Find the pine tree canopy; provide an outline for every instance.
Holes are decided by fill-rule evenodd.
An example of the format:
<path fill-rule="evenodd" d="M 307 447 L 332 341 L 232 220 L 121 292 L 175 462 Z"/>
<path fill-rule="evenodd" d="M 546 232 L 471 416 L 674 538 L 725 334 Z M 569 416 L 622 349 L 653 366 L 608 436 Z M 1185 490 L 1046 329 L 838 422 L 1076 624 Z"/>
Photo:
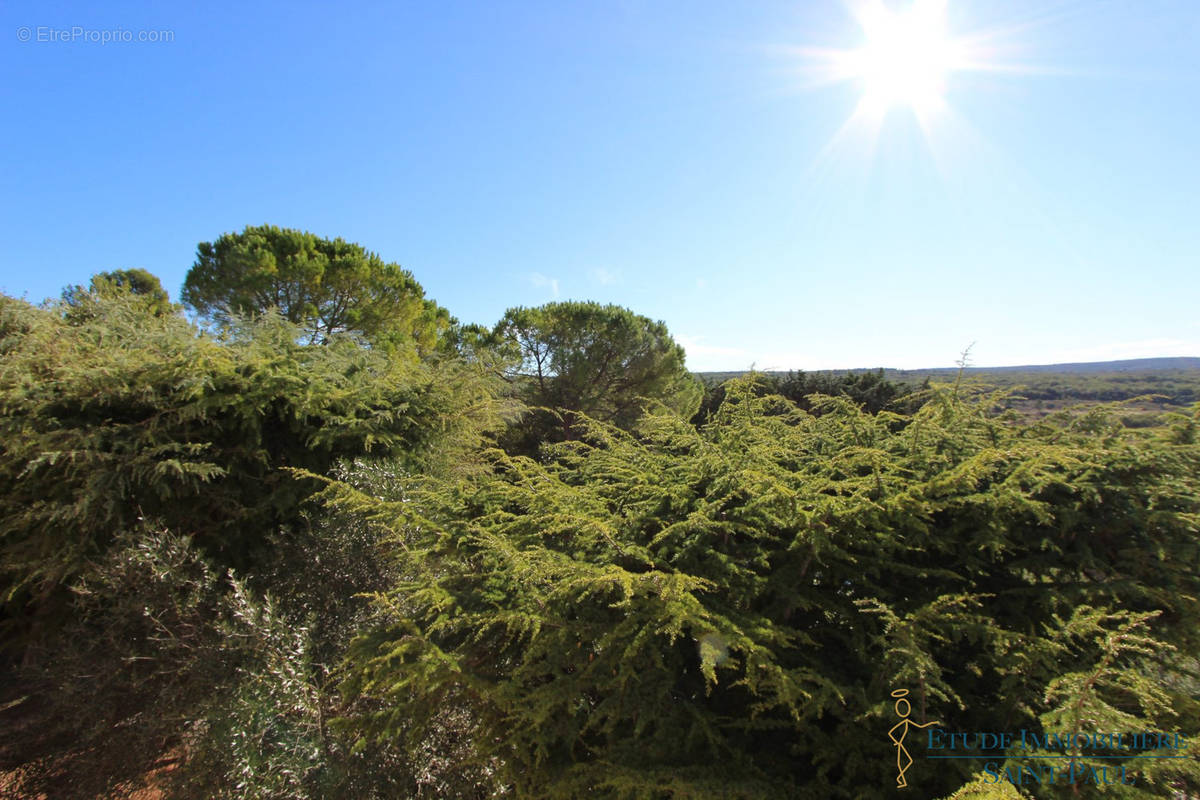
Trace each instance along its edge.
<path fill-rule="evenodd" d="M 196 261 L 185 279 L 182 302 L 219 326 L 228 325 L 234 317 L 274 310 L 301 329 L 305 342 L 322 343 L 338 332 L 356 334 L 375 346 L 390 349 L 416 348 L 420 352 L 431 352 L 443 332 L 453 323 L 447 311 L 424 297 L 424 291 L 409 272 L 354 243 L 339 238 L 328 240 L 307 232 L 267 225 L 249 227 L 237 234 L 226 233 L 215 241 L 198 245 Z"/>
<path fill-rule="evenodd" d="M 511 308 L 493 330 L 494 343 L 514 354 L 510 378 L 517 382 L 521 398 L 531 407 L 545 410 L 527 426 L 536 442 L 569 439 L 576 413 L 629 429 L 648 401 L 658 402 L 688 417 L 697 411 L 703 391 L 701 383 L 686 370 L 683 348 L 674 341 L 663 324 L 616 305 L 571 301 L 550 303 L 536 308 Z"/>

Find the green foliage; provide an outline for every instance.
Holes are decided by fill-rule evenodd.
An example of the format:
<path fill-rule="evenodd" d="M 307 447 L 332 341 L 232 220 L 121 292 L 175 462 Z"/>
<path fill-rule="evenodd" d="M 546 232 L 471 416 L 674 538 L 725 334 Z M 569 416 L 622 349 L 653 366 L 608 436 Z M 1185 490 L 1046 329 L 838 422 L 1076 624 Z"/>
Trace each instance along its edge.
<path fill-rule="evenodd" d="M 148 525 L 118 536 L 114 545 L 73 587 L 71 622 L 46 643 L 54 657 L 21 675 L 44 698 L 36 713 L 37 724 L 21 736 L 22 795 L 85 798 L 119 794 L 141 788 L 167 756 L 176 768 L 151 779 L 172 798 L 229 798 L 398 797 L 413 773 L 404 754 L 379 748 L 355 755 L 325 722 L 338 711 L 327 666 L 318 659 L 323 638 L 347 618 L 329 614 L 320 621 L 295 616 L 269 596 L 258 595 L 232 573 L 221 576 L 187 539 Z M 344 535 L 309 551 L 314 557 L 332 556 L 334 547 L 354 537 Z M 302 591 L 309 599 L 321 591 Z"/>
<path fill-rule="evenodd" d="M 1140 782 L 1105 794 L 1135 800 L 1200 790 L 1200 482 L 1199 407 L 1132 430 L 1120 408 L 1099 407 L 1029 422 L 1004 409 L 1010 397 L 957 384 L 910 394 L 878 374 L 753 376 L 710 391 L 698 416 L 699 389 L 664 326 L 617 307 L 578 302 L 511 310 L 494 330 L 454 325 L 407 280 L 372 284 L 378 260 L 355 246 L 266 227 L 204 245 L 194 275 L 244 268 L 245 283 L 211 304 L 218 336 L 188 324 L 144 271 L 105 272 L 41 309 L 0 295 L 0 580 L 10 652 L 25 647 L 15 698 L 0 697 L 1 757 L 24 765 L 16 792 L 87 798 L 133 789 L 166 755 L 179 765 L 157 782 L 172 797 L 787 797 L 832 800 L 897 797 L 892 688 L 911 689 L 913 720 L 960 731 L 1173 730 L 1189 736 L 1188 758 L 1128 763 Z M 908 774 L 912 796 L 1021 797 L 970 762 L 916 760 Z M 504 448 L 486 449 L 511 415 L 497 373 L 535 410 Z M 1038 797 L 1074 795 L 1070 787 L 1041 787 Z M 276 305 L 304 328 L 264 310 Z M 402 357 L 414 342 L 428 359 Z M 342 314 L 363 296 L 363 315 Z M 323 485 L 323 508 L 308 502 Z"/>
<path fill-rule="evenodd" d="M 169 296 L 156 275 L 142 269 L 129 269 L 98 273 L 92 277 L 89 289 L 78 285 L 65 288 L 62 295 L 65 306 L 65 316 L 72 321 L 82 321 L 94 313 L 92 306 L 97 298 L 110 299 L 124 295 L 131 295 L 137 298 L 136 305 L 154 316 L 162 316 L 177 313 L 182 307 L 170 302 Z"/>
<path fill-rule="evenodd" d="M 1117 731 L 1134 730 L 1145 717 L 1162 719 L 1172 715 L 1167 695 L 1150 676 L 1130 667 L 1129 656 L 1136 665 L 1139 656 L 1152 656 L 1167 646 L 1148 635 L 1149 621 L 1160 612 L 1137 614 L 1126 612 L 1102 613 L 1085 605 L 1075 609 L 1070 619 L 1060 626 L 1067 640 L 1092 640 L 1100 646 L 1100 659 L 1086 669 L 1056 676 L 1046 688 L 1045 701 L 1051 707 L 1040 717 L 1044 728 L 1073 734 L 1095 729 Z M 1069 754 L 1079 756 L 1083 750 L 1077 747 Z"/>
<path fill-rule="evenodd" d="M 1043 729 L 1071 736 L 1098 731 L 1145 731 L 1150 720 L 1155 730 L 1170 731 L 1182 721 L 1172 706 L 1174 701 L 1184 707 L 1183 696 L 1171 691 L 1163 677 L 1182 678 L 1186 670 L 1148 670 L 1149 659 L 1179 667 L 1169 656 L 1174 647 L 1151 636 L 1151 622 L 1160 612 L 1135 613 L 1119 611 L 1108 613 L 1082 605 L 1058 626 L 1058 647 L 1096 653 L 1094 662 L 1056 677 L 1046 686 L 1044 701 L 1048 709 L 1040 715 Z M 1147 761 L 1143 766 L 1130 761 L 1126 767 L 1139 773 L 1133 786 L 1108 786 L 1108 796 L 1126 798 L 1145 798 L 1163 796 L 1164 790 L 1200 787 L 1200 764 L 1188 756 L 1200 750 L 1195 742 L 1183 754 L 1167 750 L 1167 755 L 1185 755 L 1184 760 Z M 1111 750 L 1087 751 L 1079 743 L 1063 752 L 1072 757 L 1071 765 L 1080 770 L 1111 768 L 1110 760 L 1092 757 L 1111 754 Z M 1046 796 L 1069 797 L 1074 793 L 1071 786 L 1047 787 Z M 1182 719 L 1183 726 L 1194 730 L 1196 719 Z M 1199 698 L 1193 689 L 1193 703 Z"/>
<path fill-rule="evenodd" d="M 1031 401 L 1113 402 L 1154 395 L 1174 405 L 1188 405 L 1200 400 L 1200 369 L 1177 368 L 1171 369 L 1118 371 L 1080 374 L 1066 373 L 1015 373 L 999 375 L 987 375 L 986 379 L 998 385 L 1014 388 L 1017 395 Z"/>
<path fill-rule="evenodd" d="M 142 519 L 158 519 L 173 532 L 190 537 L 221 564 L 243 568 L 270 561 L 269 536 L 298 522 L 300 504 L 315 486 L 280 469 L 295 466 L 323 475 L 340 459 L 367 453 L 401 455 L 411 467 L 457 462 L 476 446 L 484 429 L 498 425 L 497 381 L 476 367 L 452 361 L 424 364 L 364 349 L 346 337 L 333 337 L 325 348 L 297 345 L 296 328 L 273 315 L 261 315 L 251 324 L 234 327 L 227 341 L 215 341 L 176 316 L 156 317 L 144 314 L 136 297 L 95 298 L 89 318 L 69 323 L 59 313 L 0 296 L 0 587 L 8 618 L 44 612 L 62 600 L 62 589 L 108 546 L 115 534 Z"/>
<path fill-rule="evenodd" d="M 223 634 L 253 655 L 209 702 L 191 709 L 189 730 L 197 732 L 185 738 L 189 757 L 172 779 L 173 796 L 215 798 L 316 798 L 485 797 L 493 795 L 492 766 L 472 762 L 469 715 L 462 706 L 447 706 L 437 713 L 424 739 L 408 750 L 385 743 L 354 747 L 356 736 L 338 723 L 338 717 L 369 713 L 370 707 L 343 703 L 336 690 L 335 667 L 370 607 L 363 593 L 384 590 L 396 576 L 376 550 L 382 530 L 356 517 L 337 514 L 311 516 L 310 525 L 277 545 L 278 558 L 258 581 L 270 585 L 277 599 L 252 597 L 238 583 L 224 601 L 230 622 L 216 620 Z M 366 460 L 339 466 L 335 475 L 375 495 L 402 501 L 407 478 L 396 462 Z"/>
<path fill-rule="evenodd" d="M 1004 399 L 1007 405 L 1020 410 L 1031 411 L 1083 403 L 1134 401 L 1147 402 L 1152 395 L 1155 404 L 1183 407 L 1200 401 L 1200 363 L 1196 359 L 1168 358 L 1094 364 L 1076 364 L 1031 368 L 964 368 L 963 375 L 969 379 L 1012 392 Z M 929 380 L 952 380 L 958 370 L 947 368 L 931 370 L 884 370 L 884 377 L 899 384 L 914 386 Z"/>
<path fill-rule="evenodd" d="M 897 685 L 912 688 L 914 720 L 938 720 L 946 730 L 1041 730 L 1082 696 L 1078 675 L 1101 676 L 1086 691 L 1141 725 L 1160 725 L 1162 709 L 1186 704 L 1189 690 L 1167 645 L 1194 656 L 1199 602 L 1200 449 L 1161 430 L 1127 431 L 1108 410 L 1032 425 L 992 414 L 999 398 L 936 388 L 925 405 L 910 415 L 868 414 L 846 398 L 813 398 L 815 416 L 744 381 L 727 385 L 725 402 L 699 430 L 672 414 L 650 414 L 634 434 L 581 417 L 582 438 L 552 447 L 542 462 L 493 452 L 491 472 L 450 479 L 413 478 L 402 500 L 389 501 L 335 482 L 325 500 L 391 531 L 396 584 L 376 597 L 377 618 L 350 647 L 344 686 L 348 701 L 370 710 L 343 721 L 363 742 L 417 743 L 449 704 L 463 708 L 472 722 L 476 760 L 500 765 L 500 778 L 521 797 L 893 797 L 897 756 L 885 733 L 895 721 L 888 692 Z M 945 796 L 971 779 L 970 761 L 919 762 L 908 778 L 926 796 Z M 1197 719 L 1175 719 L 1176 729 L 1195 735 Z M 1194 779 L 1177 773 L 1174 786 L 1196 790 Z"/>
<path fill-rule="evenodd" d="M 982 772 L 975 780 L 965 785 L 944 800 L 1021 800 L 1024 796 L 1011 783 L 1002 780 L 997 782 L 994 777 Z"/>
<path fill-rule="evenodd" d="M 71 586 L 69 620 L 39 642 L 49 656 L 19 674 L 38 701 L 25 701 L 34 723 L 18 737 L 20 751 L 14 761 L 26 763 L 22 795 L 82 798 L 106 796 L 120 787 L 134 788 L 178 739 L 185 722 L 205 703 L 223 698 L 236 673 L 255 660 L 226 599 L 228 584 L 197 552 L 188 540 L 144 523 L 114 535 L 112 546 Z M 242 599 L 246 599 L 243 586 L 234 582 Z"/>
<path fill-rule="evenodd" d="M 811 413 L 820 413 L 815 395 L 844 396 L 870 413 L 877 413 L 885 409 L 893 411 L 913 410 L 921 403 L 921 395 L 914 393 L 911 387 L 886 380 L 882 369 L 877 371 L 808 373 L 802 371 L 756 374 L 752 385 L 760 395 L 773 394 L 783 396 L 800 408 Z M 724 402 L 726 378 L 706 378 L 704 382 L 704 397 L 694 420 L 698 424 L 706 422 Z"/>
<path fill-rule="evenodd" d="M 492 337 L 499 347 L 512 353 L 514 366 L 510 373 L 523 400 L 536 411 L 521 430 L 523 438 L 512 450 L 534 452 L 539 442 L 575 439 L 573 424 L 582 414 L 629 430 L 648 402 L 658 402 L 686 417 L 695 413 L 702 393 L 700 382 L 685 370 L 684 351 L 670 336 L 664 324 L 636 314 L 624 308 L 590 302 L 556 302 L 539 307 L 510 309 L 496 326 Z"/>
<path fill-rule="evenodd" d="M 324 343 L 337 333 L 350 333 L 364 338 L 375 346 L 396 349 L 416 348 L 423 353 L 432 351 L 442 333 L 452 324 L 448 312 L 424 297 L 423 290 L 410 273 L 355 244 L 340 239 L 323 239 L 311 233 L 271 226 L 249 226 L 239 234 L 223 234 L 218 240 L 199 244 L 196 261 L 185 279 L 182 297 L 185 304 L 224 327 L 239 316 L 263 313 L 273 308 L 302 330 L 306 342 Z"/>
<path fill-rule="evenodd" d="M 1127 401 L 1149 409 L 1180 409 L 1200 401 L 1200 372 L 1195 359 L 1141 359 L 1130 366 L 1117 366 L 1120 362 L 1104 364 L 1062 365 L 1038 368 L 980 368 L 968 366 L 927 370 L 897 370 L 893 369 L 842 371 L 819 373 L 765 373 L 759 380 L 803 407 L 802 397 L 813 392 L 834 395 L 845 393 L 870 407 L 874 400 L 863 386 L 853 386 L 860 381 L 879 383 L 899 390 L 899 394 L 927 387 L 931 380 L 951 382 L 960 376 L 974 383 L 1005 391 L 1004 405 L 1026 413 L 1036 413 L 1075 405 Z M 725 381 L 742 373 L 701 373 L 710 394 Z M 1155 424 L 1150 417 L 1131 417 L 1133 425 L 1144 426 Z M 783 385 L 794 375 L 798 377 L 800 391 L 789 390 Z M 707 397 L 702 411 L 719 406 L 720 399 Z"/>

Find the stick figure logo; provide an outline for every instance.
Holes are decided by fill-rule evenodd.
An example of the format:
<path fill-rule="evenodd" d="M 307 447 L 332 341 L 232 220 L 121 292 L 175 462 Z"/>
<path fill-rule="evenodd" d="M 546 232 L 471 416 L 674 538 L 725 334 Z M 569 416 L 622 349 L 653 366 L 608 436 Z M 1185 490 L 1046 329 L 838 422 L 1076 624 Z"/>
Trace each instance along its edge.
<path fill-rule="evenodd" d="M 908 785 L 906 780 L 905 773 L 912 764 L 913 760 L 904 745 L 904 740 L 910 726 L 916 728 L 925 728 L 939 723 L 932 721 L 921 724 L 913 722 L 909 717 L 911 710 L 911 706 L 908 700 L 904 699 L 908 694 L 908 689 L 898 689 L 891 692 L 891 696 L 897 699 L 895 703 L 895 711 L 900 720 L 889 732 L 889 736 L 897 748 L 897 787 L 904 788 Z"/>

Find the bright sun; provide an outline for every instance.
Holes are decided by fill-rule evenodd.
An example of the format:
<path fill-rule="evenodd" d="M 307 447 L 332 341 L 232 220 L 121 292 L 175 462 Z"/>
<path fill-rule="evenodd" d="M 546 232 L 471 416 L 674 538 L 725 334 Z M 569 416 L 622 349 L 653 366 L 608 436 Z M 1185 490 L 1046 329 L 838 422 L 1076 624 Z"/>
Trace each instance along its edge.
<path fill-rule="evenodd" d="M 844 53 L 842 68 L 848 76 L 861 81 L 864 93 L 863 102 L 880 112 L 897 107 L 908 107 L 919 113 L 936 109 L 942 104 L 947 74 L 962 66 L 964 49 L 948 36 L 945 22 L 946 0 L 917 0 L 908 8 L 901 11 L 890 10 L 879 0 L 870 0 L 854 10 L 866 40 L 860 48 Z"/>
<path fill-rule="evenodd" d="M 980 73 L 1037 74 L 1040 68 L 1023 60 L 1024 46 L 1013 36 L 1032 27 L 1028 22 L 987 29 L 951 30 L 971 16 L 965 12 L 949 17 L 947 3 L 967 0 L 840 0 L 856 24 L 859 33 L 847 48 L 811 44 L 788 48 L 788 55 L 798 57 L 797 72 L 810 89 L 841 84 L 854 88 L 860 97 L 853 111 L 821 152 L 819 163 L 847 155 L 860 163 L 871 163 L 892 111 L 905 111 L 914 118 L 936 159 L 942 158 L 935 150 L 976 135 L 968 122 L 953 110 L 949 84 L 956 82 L 956 92 L 964 92 L 980 85 L 969 77 Z"/>

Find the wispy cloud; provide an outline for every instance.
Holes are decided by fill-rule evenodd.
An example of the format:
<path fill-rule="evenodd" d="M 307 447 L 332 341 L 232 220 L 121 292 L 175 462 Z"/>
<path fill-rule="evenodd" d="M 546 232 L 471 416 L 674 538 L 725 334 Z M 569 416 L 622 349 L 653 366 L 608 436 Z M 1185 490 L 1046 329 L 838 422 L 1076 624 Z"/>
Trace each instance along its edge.
<path fill-rule="evenodd" d="M 553 298 L 557 299 L 560 297 L 559 282 L 557 278 L 549 277 L 540 273 L 535 272 L 528 275 L 528 279 L 534 287 L 541 288 L 549 288 Z"/>
<path fill-rule="evenodd" d="M 603 268 L 594 268 L 588 273 L 594 282 L 605 286 L 614 284 L 620 282 L 621 278 L 620 274 Z"/>

